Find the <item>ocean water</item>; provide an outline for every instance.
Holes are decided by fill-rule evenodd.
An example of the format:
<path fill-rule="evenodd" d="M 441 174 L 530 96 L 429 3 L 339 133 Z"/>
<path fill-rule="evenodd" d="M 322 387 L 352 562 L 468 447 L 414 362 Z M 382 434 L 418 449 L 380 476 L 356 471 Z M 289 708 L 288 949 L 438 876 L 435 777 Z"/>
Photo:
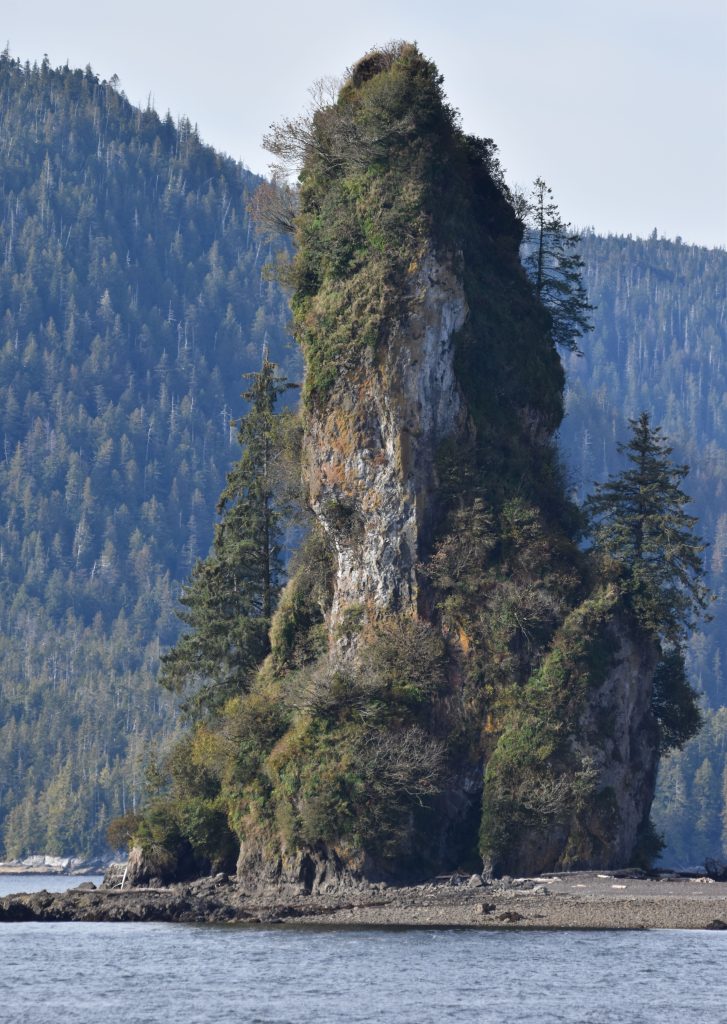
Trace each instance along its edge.
<path fill-rule="evenodd" d="M 50 892 L 62 892 L 75 887 L 84 882 L 90 881 L 98 886 L 103 879 L 103 875 L 94 875 L 74 876 L 55 874 L 32 874 L 28 875 L 0 874 L 0 898 L 13 893 L 46 890 Z"/>
<path fill-rule="evenodd" d="M 727 1019 L 727 932 L 670 931 L 610 932 L 340 929 L 110 923 L 0 924 L 0 1020 L 9 1024 L 167 1024 L 360 1024 L 383 1021 L 404 1024 L 511 1024 L 724 1024 Z"/>

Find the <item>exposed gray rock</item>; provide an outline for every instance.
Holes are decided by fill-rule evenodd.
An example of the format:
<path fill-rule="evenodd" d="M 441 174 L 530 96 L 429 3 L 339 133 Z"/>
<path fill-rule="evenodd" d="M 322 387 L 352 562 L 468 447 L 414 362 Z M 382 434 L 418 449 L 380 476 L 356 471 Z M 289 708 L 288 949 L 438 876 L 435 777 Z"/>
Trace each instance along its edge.
<path fill-rule="evenodd" d="M 275 890 L 282 895 L 318 894 L 361 887 L 375 878 L 374 866 L 363 864 L 354 867 L 350 861 L 346 862 L 335 851 L 322 844 L 306 850 L 272 856 L 256 843 L 245 841 L 241 845 L 237 866 L 237 882 L 251 891 Z"/>
<path fill-rule="evenodd" d="M 563 867 L 585 869 L 591 867 L 616 868 L 630 863 L 639 834 L 648 818 L 654 795 L 658 763 L 657 726 L 651 708 L 654 674 L 657 662 L 657 650 L 641 636 L 637 636 L 624 622 L 616 620 L 611 628 L 614 644 L 614 663 L 600 687 L 590 697 L 579 728 L 579 751 L 583 760 L 590 759 L 598 776 L 598 791 L 604 794 L 600 808 L 593 811 L 582 824 L 585 835 L 582 855 L 572 859 L 562 858 L 555 864 L 555 871 Z"/>
<path fill-rule="evenodd" d="M 146 886 L 157 888 L 177 880 L 178 865 L 175 857 L 167 851 L 161 848 L 155 851 L 145 850 L 139 847 L 134 847 L 130 852 L 128 861 L 125 867 L 125 876 L 124 886 L 131 888 Z"/>
<path fill-rule="evenodd" d="M 356 604 L 376 613 L 416 610 L 419 592 L 417 573 L 423 535 L 432 512 L 431 497 L 435 488 L 434 457 L 441 440 L 466 432 L 466 413 L 455 376 L 453 337 L 466 318 L 467 308 L 462 285 L 450 262 L 439 262 L 431 252 L 412 279 L 406 302 L 410 311 L 405 335 L 397 325 L 375 356 L 372 352 L 355 371 L 344 374 L 345 394 L 328 402 L 323 413 L 308 416 L 305 451 L 313 510 L 334 542 L 337 560 L 330 630 L 334 634 L 347 607 Z"/>
<path fill-rule="evenodd" d="M 101 886 L 106 889 L 120 888 L 127 872 L 127 862 L 113 862 L 107 868 L 104 874 L 104 878 Z"/>

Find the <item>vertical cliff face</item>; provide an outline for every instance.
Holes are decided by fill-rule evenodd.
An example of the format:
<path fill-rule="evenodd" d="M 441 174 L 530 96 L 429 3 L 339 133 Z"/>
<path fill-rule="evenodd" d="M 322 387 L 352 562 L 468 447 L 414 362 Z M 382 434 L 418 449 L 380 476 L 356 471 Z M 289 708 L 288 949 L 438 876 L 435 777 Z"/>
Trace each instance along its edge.
<path fill-rule="evenodd" d="M 618 596 L 612 591 L 585 602 L 567 618 L 538 673 L 526 687 L 540 702 L 541 721 L 528 720 L 527 695 L 508 723 L 486 772 L 484 843 L 487 868 L 497 874 L 517 874 L 598 867 L 608 869 L 630 864 L 646 828 L 654 793 L 658 760 L 657 724 L 650 704 L 658 651 L 618 609 Z M 535 728 L 540 757 L 520 750 L 514 758 L 511 745 L 524 730 Z M 545 718 L 555 712 L 557 716 L 548 727 Z"/>
<path fill-rule="evenodd" d="M 593 763 L 598 779 L 597 798 L 588 804 L 578 827 L 582 835 L 562 853 L 555 870 L 594 866 L 614 868 L 630 864 L 647 823 L 654 796 L 658 763 L 658 745 L 657 726 L 651 704 L 654 674 L 658 661 L 656 647 L 643 636 L 638 634 L 622 619 L 616 618 L 610 628 L 614 652 L 611 666 L 601 684 L 593 688 L 577 728 L 579 754 L 582 760 L 588 759 Z"/>
<path fill-rule="evenodd" d="M 489 142 L 465 137 L 442 95 L 440 75 L 413 46 L 403 45 L 370 54 L 352 70 L 336 101 L 318 110 L 308 124 L 296 227 L 294 324 L 305 357 L 303 473 L 314 525 L 280 605 L 272 630 L 272 653 L 252 693 L 236 704 L 230 733 L 242 737 L 234 770 L 233 817 L 242 841 L 239 874 L 316 888 L 358 876 L 410 880 L 467 864 L 521 872 L 564 866 L 608 866 L 627 861 L 651 801 L 657 744 L 650 711 L 654 653 L 625 613 L 617 586 L 603 588 L 578 544 L 579 517 L 567 499 L 552 439 L 562 416 L 563 371 L 548 332 L 549 322 L 519 264 L 520 226 Z"/>
<path fill-rule="evenodd" d="M 466 440 L 467 420 L 465 407 L 454 369 L 454 337 L 466 321 L 467 307 L 461 280 L 454 271 L 451 258 L 439 258 L 430 250 L 407 282 L 404 298 L 407 318 L 387 325 L 376 351 L 366 350 L 356 366 L 340 373 L 323 408 L 312 410 L 306 417 L 305 460 L 312 509 L 330 539 L 335 552 L 335 576 L 328 625 L 334 635 L 348 608 L 362 606 L 370 616 L 392 613 L 417 614 L 420 585 L 418 570 L 432 536 L 437 487 L 435 456 L 443 440 Z"/>

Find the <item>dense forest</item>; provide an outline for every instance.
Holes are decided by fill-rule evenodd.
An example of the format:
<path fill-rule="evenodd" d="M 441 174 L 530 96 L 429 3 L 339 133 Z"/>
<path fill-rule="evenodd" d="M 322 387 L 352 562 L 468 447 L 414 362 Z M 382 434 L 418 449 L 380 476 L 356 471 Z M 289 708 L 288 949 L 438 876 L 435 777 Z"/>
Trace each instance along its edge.
<path fill-rule="evenodd" d="M 0 843 L 9 857 L 30 851 L 87 852 L 103 846 L 107 821 L 137 804 L 152 736 L 155 747 L 175 726 L 174 708 L 155 684 L 160 650 L 174 642 L 180 628 L 175 612 L 179 584 L 210 545 L 216 499 L 238 449 L 233 419 L 243 411 L 241 374 L 259 366 L 265 341 L 278 362 L 297 374 L 295 355 L 286 346 L 287 304 L 278 288 L 260 279 L 267 253 L 250 226 L 246 204 L 259 179 L 202 143 L 193 125 L 131 106 L 115 84 L 99 80 L 91 70 L 22 65 L 5 52 L 0 58 L 0 752 Z"/>
<path fill-rule="evenodd" d="M 703 695 L 706 726 L 683 750 L 670 754 L 664 763 L 653 817 L 667 840 L 664 860 L 687 864 L 699 864 L 706 855 L 727 856 L 727 718 L 722 708 L 727 702 L 727 316 L 727 253 L 658 238 L 655 231 L 648 240 L 585 234 L 579 248 L 585 264 L 584 280 L 594 311 L 595 332 L 582 343 L 583 357 L 567 354 L 567 414 L 560 434 L 578 499 L 592 489 L 592 483 L 622 469 L 615 443 L 625 437 L 628 418 L 647 408 L 675 447 L 674 457 L 691 468 L 684 488 L 693 497 L 692 510 L 699 518 L 699 531 L 710 546 L 706 551 L 707 581 L 718 598 L 711 608 L 712 622 L 703 623 L 691 639 L 686 658 L 690 679 Z"/>

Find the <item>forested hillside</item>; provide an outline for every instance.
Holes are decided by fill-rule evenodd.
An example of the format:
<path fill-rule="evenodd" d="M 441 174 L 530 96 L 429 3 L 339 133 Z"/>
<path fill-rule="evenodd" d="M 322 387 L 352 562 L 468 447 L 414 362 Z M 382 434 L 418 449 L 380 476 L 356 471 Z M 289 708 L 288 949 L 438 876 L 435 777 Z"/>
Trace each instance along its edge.
<path fill-rule="evenodd" d="M 727 703 L 727 345 L 727 253 L 657 238 L 655 233 L 647 240 L 585 234 L 580 247 L 590 301 L 595 305 L 595 332 L 582 343 L 583 356 L 567 355 L 567 417 L 560 432 L 579 499 L 593 487 L 591 483 L 621 469 L 615 443 L 627 434 L 627 418 L 648 409 L 675 446 L 674 458 L 691 466 L 685 489 L 694 498 L 692 510 L 699 518 L 699 530 L 710 545 L 706 554 L 710 586 L 717 595 L 712 622 L 703 624 L 691 640 L 687 658 L 690 678 L 703 695 L 707 721 L 704 730 L 681 751 L 670 754 L 663 765 L 654 817 L 667 839 L 666 860 L 696 864 L 707 855 L 727 855 L 727 717 L 716 710 Z"/>
<path fill-rule="evenodd" d="M 0 852 L 10 856 L 28 852 L 78 853 L 100 848 L 109 819 L 136 805 L 151 736 L 155 744 L 175 726 L 171 705 L 155 682 L 159 652 L 179 635 L 175 609 L 179 584 L 209 546 L 216 502 L 231 462 L 239 453 L 232 421 L 243 410 L 241 373 L 259 367 L 263 344 L 295 376 L 295 357 L 285 347 L 287 305 L 278 289 L 261 281 L 260 269 L 267 256 L 249 223 L 245 205 L 258 180 L 238 164 L 202 144 L 193 125 L 131 106 L 114 82 L 101 81 L 91 72 L 24 64 L 0 55 L 0 646 Z"/>

